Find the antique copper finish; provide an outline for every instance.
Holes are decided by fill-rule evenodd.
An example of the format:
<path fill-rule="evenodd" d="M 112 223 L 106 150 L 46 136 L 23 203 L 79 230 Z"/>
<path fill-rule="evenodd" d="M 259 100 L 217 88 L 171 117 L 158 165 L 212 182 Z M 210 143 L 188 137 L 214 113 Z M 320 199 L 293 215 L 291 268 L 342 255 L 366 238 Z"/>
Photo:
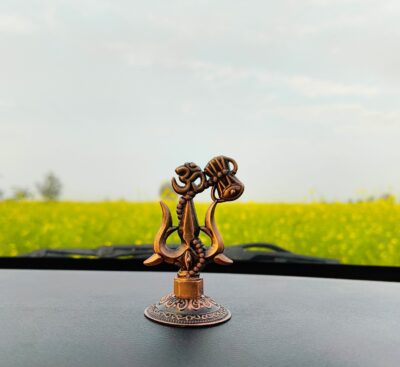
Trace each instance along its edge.
<path fill-rule="evenodd" d="M 194 298 L 199 298 L 203 293 L 203 278 L 182 278 L 176 277 L 174 280 L 174 294 L 179 298 L 187 299 Z"/>
<path fill-rule="evenodd" d="M 175 170 L 181 185 L 173 177 L 171 185 L 177 194 L 181 195 L 176 211 L 179 222 L 177 226 L 173 226 L 171 214 L 167 205 L 161 201 L 162 217 L 162 223 L 156 235 L 154 242 L 154 254 L 144 261 L 144 265 L 153 266 L 165 262 L 179 266 L 180 268 L 174 280 L 174 292 L 161 298 L 159 302 L 146 308 L 145 316 L 153 321 L 174 326 L 186 327 L 215 325 L 229 320 L 231 316 L 230 311 L 203 294 L 203 281 L 200 277 L 199 272 L 208 263 L 212 261 L 221 265 L 230 265 L 233 261 L 223 254 L 224 244 L 215 222 L 214 216 L 217 204 L 235 200 L 241 196 L 244 190 L 244 185 L 237 179 L 236 174 L 238 168 L 237 164 L 233 159 L 223 156 L 218 156 L 209 161 L 203 172 L 195 163 L 186 163 Z M 199 225 L 193 200 L 196 195 L 207 189 L 211 187 L 211 197 L 213 201 L 207 210 L 204 227 Z M 176 249 L 169 248 L 166 244 L 167 238 L 176 230 L 181 240 L 181 245 Z M 211 239 L 211 246 L 207 248 L 201 241 L 199 237 L 201 231 Z"/>

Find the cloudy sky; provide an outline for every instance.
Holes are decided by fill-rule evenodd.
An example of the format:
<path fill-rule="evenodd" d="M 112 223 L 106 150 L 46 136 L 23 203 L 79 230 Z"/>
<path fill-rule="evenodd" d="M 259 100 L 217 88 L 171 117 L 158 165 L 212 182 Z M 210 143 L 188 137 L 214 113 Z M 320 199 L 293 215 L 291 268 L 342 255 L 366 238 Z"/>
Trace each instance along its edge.
<path fill-rule="evenodd" d="M 2 0 L 0 8 L 0 189 L 10 196 L 12 187 L 32 187 L 48 171 L 53 170 L 64 183 L 64 199 L 91 200 L 126 198 L 132 200 L 156 199 L 161 181 L 171 177 L 176 166 L 191 160 L 202 166 L 214 155 L 222 154 L 234 157 L 239 163 L 238 175 L 247 186 L 243 200 L 284 201 L 308 201 L 311 196 L 334 200 L 344 200 L 362 195 L 390 192 L 400 196 L 400 4 L 397 0 L 232 1 L 172 0 L 166 1 L 68 0 L 34 1 Z"/>

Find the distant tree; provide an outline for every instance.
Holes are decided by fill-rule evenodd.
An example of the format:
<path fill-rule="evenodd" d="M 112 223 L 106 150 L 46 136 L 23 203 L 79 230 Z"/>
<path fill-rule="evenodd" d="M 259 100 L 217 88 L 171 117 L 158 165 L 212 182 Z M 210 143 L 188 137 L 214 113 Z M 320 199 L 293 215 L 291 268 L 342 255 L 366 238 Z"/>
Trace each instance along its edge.
<path fill-rule="evenodd" d="M 55 201 L 59 199 L 61 195 L 62 185 L 62 184 L 60 180 L 54 173 L 50 172 L 44 177 L 44 178 L 43 182 L 36 185 L 38 191 L 42 198 L 47 201 Z"/>
<path fill-rule="evenodd" d="M 4 197 L 4 193 L 0 188 L 0 199 L 1 201 Z"/>
<path fill-rule="evenodd" d="M 168 181 L 166 181 L 162 183 L 159 190 L 159 195 L 161 200 L 166 201 L 172 201 L 176 202 L 178 198 L 178 196 L 173 189 L 171 183 Z"/>
<path fill-rule="evenodd" d="M 16 187 L 12 189 L 13 191 L 12 199 L 18 201 L 25 200 L 29 199 L 33 197 L 32 193 L 26 188 Z"/>
<path fill-rule="evenodd" d="M 383 194 L 380 198 L 381 201 L 384 201 L 388 203 L 392 204 L 396 203 L 396 198 L 393 194 L 387 193 L 388 194 Z"/>

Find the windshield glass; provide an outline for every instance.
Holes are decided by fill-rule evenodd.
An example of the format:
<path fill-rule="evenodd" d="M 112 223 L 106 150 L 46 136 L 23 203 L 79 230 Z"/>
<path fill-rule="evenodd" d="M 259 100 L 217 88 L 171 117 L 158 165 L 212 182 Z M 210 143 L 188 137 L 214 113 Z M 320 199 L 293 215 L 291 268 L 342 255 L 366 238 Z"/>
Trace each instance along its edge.
<path fill-rule="evenodd" d="M 92 249 L 100 246 L 152 244 L 161 222 L 160 198 L 169 205 L 176 225 L 175 207 L 179 199 L 169 184 L 176 167 L 186 162 L 195 162 L 203 168 L 213 156 L 221 154 L 236 158 L 240 166 L 240 178 L 247 188 L 238 201 L 217 207 L 215 217 L 226 246 L 258 242 L 272 244 L 296 254 L 337 260 L 342 264 L 400 265 L 400 185 L 398 141 L 400 137 L 399 86 L 399 64 L 400 6 L 399 2 L 327 1 L 180 2 L 98 1 L 40 2 L 29 8 L 24 2 L 7 0 L 0 5 L 0 41 L 2 52 L 0 63 L 0 256 L 17 256 L 45 249 Z M 199 220 L 202 225 L 210 199 L 208 192 L 196 204 Z M 168 242 L 177 244 L 181 241 L 175 233 Z"/>

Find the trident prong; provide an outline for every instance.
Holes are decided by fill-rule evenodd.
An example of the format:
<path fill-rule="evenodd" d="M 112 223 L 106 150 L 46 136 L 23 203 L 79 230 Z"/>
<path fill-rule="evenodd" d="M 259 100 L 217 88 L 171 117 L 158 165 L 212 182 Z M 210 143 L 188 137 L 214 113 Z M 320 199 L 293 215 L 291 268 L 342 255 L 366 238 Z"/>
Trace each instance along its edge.
<path fill-rule="evenodd" d="M 215 211 L 218 203 L 235 200 L 241 196 L 244 190 L 244 186 L 235 176 L 238 168 L 237 164 L 233 159 L 223 156 L 219 156 L 214 158 L 208 163 L 203 171 L 195 163 L 187 163 L 177 168 L 175 172 L 179 175 L 179 180 L 184 186 L 179 186 L 175 178 L 172 179 L 172 187 L 178 194 L 182 195 L 177 206 L 178 226 L 173 226 L 171 214 L 167 205 L 161 201 L 162 217 L 162 222 L 154 241 L 154 254 L 143 263 L 150 266 L 156 265 L 164 261 L 168 263 L 178 265 L 180 269 L 179 274 L 185 277 L 198 277 L 200 269 L 204 267 L 207 262 L 213 261 L 222 265 L 232 264 L 232 260 L 223 254 L 224 248 L 224 243 L 215 221 Z M 211 188 L 213 200 L 206 213 L 204 226 L 199 226 L 193 200 L 194 196 L 208 188 Z M 175 230 L 180 235 L 181 243 L 177 249 L 172 249 L 167 246 L 167 239 Z M 199 238 L 200 231 L 206 234 L 211 240 L 211 246 L 206 248 Z M 200 184 L 194 183 L 200 178 Z"/>

